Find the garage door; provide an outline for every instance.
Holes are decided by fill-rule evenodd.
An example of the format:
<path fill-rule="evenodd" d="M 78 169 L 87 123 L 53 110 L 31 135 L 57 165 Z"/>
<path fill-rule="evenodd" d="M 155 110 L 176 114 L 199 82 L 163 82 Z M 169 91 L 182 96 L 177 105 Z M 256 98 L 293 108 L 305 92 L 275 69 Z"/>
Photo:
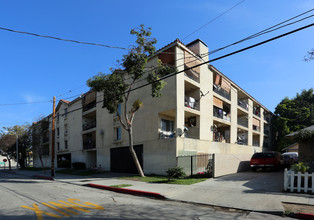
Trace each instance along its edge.
<path fill-rule="evenodd" d="M 138 173 L 134 162 L 128 147 L 121 147 L 119 148 L 112 148 L 110 151 L 111 171 L 114 172 L 136 173 Z M 135 151 L 139 161 L 143 169 L 143 145 L 137 145 L 133 147 Z"/>

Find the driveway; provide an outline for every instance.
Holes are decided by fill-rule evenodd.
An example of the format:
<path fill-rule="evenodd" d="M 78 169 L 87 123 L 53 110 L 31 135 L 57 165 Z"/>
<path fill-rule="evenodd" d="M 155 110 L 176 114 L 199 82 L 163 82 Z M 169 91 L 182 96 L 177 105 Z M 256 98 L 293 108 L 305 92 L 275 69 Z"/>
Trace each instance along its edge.
<path fill-rule="evenodd" d="M 250 172 L 252 171 L 238 173 L 224 176 L 211 179 L 207 181 L 196 184 L 194 185 L 205 186 L 211 186 L 216 189 L 227 190 L 229 189 L 241 191 L 243 193 L 269 193 L 282 192 L 283 188 L 283 171 L 274 171 L 270 170 L 262 171 L 258 170 L 257 172 Z"/>
<path fill-rule="evenodd" d="M 283 171 L 258 171 L 256 172 L 243 172 L 229 175 L 207 180 L 190 186 L 185 186 L 184 189 L 174 191 L 166 193 L 167 197 L 170 198 L 186 201 L 192 201 L 200 203 L 220 206 L 225 207 L 230 207 L 247 210 L 262 211 L 281 213 L 284 211 L 281 201 L 282 197 L 283 181 Z"/>

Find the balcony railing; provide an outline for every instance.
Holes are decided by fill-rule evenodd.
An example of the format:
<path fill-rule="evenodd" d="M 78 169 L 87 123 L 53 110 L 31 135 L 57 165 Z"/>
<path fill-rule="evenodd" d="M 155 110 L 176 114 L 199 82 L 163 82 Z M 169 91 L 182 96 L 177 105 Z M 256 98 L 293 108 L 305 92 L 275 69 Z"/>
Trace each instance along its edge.
<path fill-rule="evenodd" d="M 88 122 L 83 124 L 83 131 L 93 128 L 97 127 L 96 126 L 96 121 L 91 121 L 93 122 Z"/>
<path fill-rule="evenodd" d="M 253 142 L 253 146 L 255 146 L 259 147 L 260 146 L 259 142 Z"/>
<path fill-rule="evenodd" d="M 244 127 L 248 128 L 248 121 L 240 120 L 238 118 L 238 120 L 237 124 Z"/>
<path fill-rule="evenodd" d="M 248 110 L 248 103 L 244 102 L 245 101 L 238 100 L 238 106 L 239 106 L 244 109 L 247 110 Z"/>
<path fill-rule="evenodd" d="M 213 115 L 214 116 L 218 118 L 221 118 L 222 119 L 230 122 L 231 121 L 231 117 L 230 114 L 227 113 L 221 109 L 214 106 L 214 110 Z"/>
<path fill-rule="evenodd" d="M 266 115 L 264 115 L 264 120 L 268 122 L 270 122 L 270 117 Z"/>
<path fill-rule="evenodd" d="M 248 139 L 242 139 L 238 138 L 237 143 L 237 144 L 242 145 L 248 145 Z"/>
<path fill-rule="evenodd" d="M 88 104 L 83 106 L 83 111 L 87 111 L 95 107 L 96 107 L 96 101 L 94 101 Z"/>
<path fill-rule="evenodd" d="M 84 150 L 96 148 L 96 144 L 95 141 L 85 141 L 87 142 L 83 142 L 83 148 Z"/>
<path fill-rule="evenodd" d="M 213 91 L 216 93 L 229 100 L 231 100 L 231 96 L 230 93 L 229 93 L 223 89 L 219 86 L 214 85 L 213 87 Z"/>
<path fill-rule="evenodd" d="M 253 125 L 253 130 L 259 132 L 260 132 L 260 127 Z"/>
<path fill-rule="evenodd" d="M 199 73 L 191 69 L 189 70 L 188 70 L 184 72 L 185 76 L 186 76 L 195 81 L 199 83 L 200 82 Z"/>
<path fill-rule="evenodd" d="M 260 117 L 260 109 L 255 107 L 253 109 L 253 114 L 259 117 Z"/>
<path fill-rule="evenodd" d="M 191 108 L 192 109 L 199 110 L 199 100 L 194 99 L 196 98 L 185 96 L 185 100 L 184 101 L 185 107 Z"/>

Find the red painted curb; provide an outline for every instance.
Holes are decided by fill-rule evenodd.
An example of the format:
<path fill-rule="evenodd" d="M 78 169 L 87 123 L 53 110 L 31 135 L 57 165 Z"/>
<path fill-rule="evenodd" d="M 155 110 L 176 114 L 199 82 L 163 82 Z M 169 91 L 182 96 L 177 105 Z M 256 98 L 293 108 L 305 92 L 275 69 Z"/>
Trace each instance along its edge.
<path fill-rule="evenodd" d="M 33 176 L 33 177 L 42 179 L 51 180 L 52 180 L 53 182 L 54 178 L 46 176 L 36 175 Z"/>
<path fill-rule="evenodd" d="M 128 194 L 142 196 L 152 197 L 160 199 L 165 199 L 167 198 L 159 193 L 150 192 L 137 190 L 121 188 L 119 188 L 107 186 L 95 184 L 86 184 L 86 186 L 102 189 L 103 189 L 116 192 Z"/>
<path fill-rule="evenodd" d="M 314 219 L 314 214 L 304 213 L 297 213 L 296 212 L 295 217 L 302 219 Z"/>

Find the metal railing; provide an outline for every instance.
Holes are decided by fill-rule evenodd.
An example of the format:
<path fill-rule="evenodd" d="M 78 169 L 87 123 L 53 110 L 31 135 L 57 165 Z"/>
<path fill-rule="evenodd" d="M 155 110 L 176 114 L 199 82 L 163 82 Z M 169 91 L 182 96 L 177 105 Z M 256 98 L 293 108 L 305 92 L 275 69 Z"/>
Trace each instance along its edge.
<path fill-rule="evenodd" d="M 240 120 L 238 118 L 238 120 L 237 124 L 244 127 L 248 128 L 248 121 Z"/>
<path fill-rule="evenodd" d="M 84 150 L 89 149 L 91 149 L 96 148 L 96 144 L 95 141 L 90 141 L 92 142 L 89 141 L 85 141 L 87 142 L 83 142 L 83 148 Z"/>
<path fill-rule="evenodd" d="M 189 96 L 185 96 L 184 103 L 185 107 L 191 108 L 192 109 L 197 110 L 201 109 L 199 107 L 199 100 L 197 100 L 194 98 L 193 97 L 194 101 L 195 102 L 190 102 L 189 99 L 190 97 Z"/>
<path fill-rule="evenodd" d="M 213 91 L 216 93 L 229 100 L 231 100 L 231 96 L 230 93 L 229 93 L 220 87 L 215 85 L 213 88 Z"/>
<path fill-rule="evenodd" d="M 247 110 L 248 110 L 248 103 L 247 103 L 244 101 L 238 100 L 238 106 L 239 106 L 244 109 Z"/>
<path fill-rule="evenodd" d="M 87 111 L 95 107 L 96 107 L 96 101 L 94 101 L 88 104 L 83 106 L 83 112 Z"/>
<path fill-rule="evenodd" d="M 93 128 L 97 127 L 96 126 L 96 121 L 91 121 L 93 122 L 88 122 L 83 124 L 83 131 Z"/>
<path fill-rule="evenodd" d="M 178 167 L 182 167 L 184 172 L 187 174 L 185 175 L 193 175 L 198 173 L 199 172 L 212 173 L 213 171 L 213 154 L 203 154 L 201 155 L 179 156 L 177 158 L 177 165 Z"/>

